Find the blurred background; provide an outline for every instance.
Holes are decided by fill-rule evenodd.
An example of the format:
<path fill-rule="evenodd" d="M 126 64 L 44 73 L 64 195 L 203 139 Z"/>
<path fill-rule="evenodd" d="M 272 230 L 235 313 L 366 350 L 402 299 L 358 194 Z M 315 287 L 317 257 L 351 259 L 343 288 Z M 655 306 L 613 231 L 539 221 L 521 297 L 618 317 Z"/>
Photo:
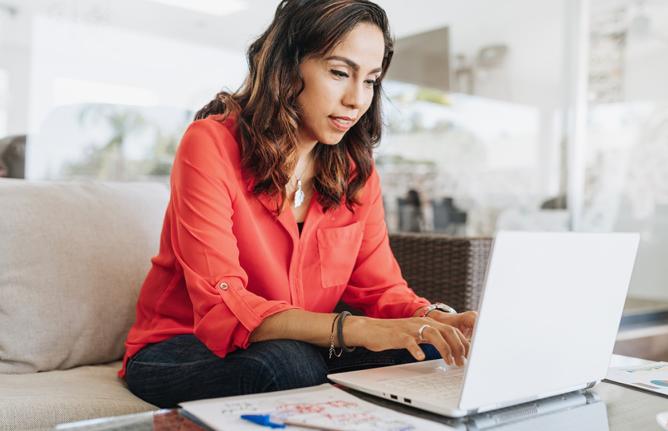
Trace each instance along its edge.
<path fill-rule="evenodd" d="M 388 228 L 392 231 L 433 231 L 460 236 L 493 236 L 498 229 L 576 231 L 640 231 L 642 242 L 631 287 L 630 308 L 666 312 L 668 306 L 668 194 L 668 2 L 661 0 L 471 0 L 464 2 L 452 0 L 378 0 L 388 13 L 396 41 L 396 54 L 385 84 L 385 132 L 375 158 L 382 178 Z M 194 113 L 221 89 L 236 90 L 246 74 L 245 49 L 272 19 L 277 0 L 0 0 L 0 176 L 41 180 L 91 179 L 128 181 L 141 180 L 167 181 L 175 148 Z"/>

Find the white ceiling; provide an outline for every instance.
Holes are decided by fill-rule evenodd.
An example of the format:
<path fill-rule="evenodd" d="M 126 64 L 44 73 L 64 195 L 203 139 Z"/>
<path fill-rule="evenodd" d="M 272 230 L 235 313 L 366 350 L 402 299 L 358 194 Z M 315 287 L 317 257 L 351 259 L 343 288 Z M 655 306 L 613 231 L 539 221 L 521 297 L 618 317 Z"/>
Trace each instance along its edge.
<path fill-rule="evenodd" d="M 225 16 L 217 16 L 149 0 L 117 0 L 112 2 L 101 0 L 0 0 L 0 23 L 6 23 L 0 29 L 5 41 L 15 45 L 27 43 L 25 30 L 30 24 L 32 17 L 38 15 L 64 20 L 122 27 L 141 32 L 147 32 L 155 35 L 175 38 L 200 44 L 218 46 L 234 50 L 245 50 L 252 39 L 258 35 L 271 22 L 278 0 L 244 0 L 247 6 L 245 9 Z M 409 2 L 398 0 L 382 0 L 377 2 L 387 10 L 394 34 L 399 37 L 442 26 L 447 24 L 448 11 L 456 7 L 457 2 L 453 0 L 421 0 Z M 12 7 L 18 13 L 9 19 L 2 5 Z M 421 7 L 415 7 L 417 2 Z"/>
<path fill-rule="evenodd" d="M 217 16 L 158 2 L 164 0 L 48 0 L 0 0 L 0 42 L 16 45 L 27 43 L 28 30 L 32 16 L 39 15 L 59 19 L 120 27 L 132 30 L 204 45 L 211 45 L 244 52 L 248 45 L 271 21 L 278 0 L 205 0 L 209 2 L 233 1 L 235 5 L 245 5 L 245 9 L 225 16 Z M 476 17 L 484 15 L 506 15 L 511 9 L 519 22 L 530 20 L 542 21 L 548 18 L 530 14 L 535 8 L 533 0 L 507 0 L 501 3 L 490 0 L 469 0 L 463 4 L 460 0 L 376 0 L 387 11 L 395 36 L 399 37 L 449 25 L 456 22 L 460 28 L 466 25 L 466 17 L 475 27 Z M 590 0 L 593 9 L 637 3 L 652 7 L 666 2 L 664 0 Z M 18 13 L 9 17 L 6 7 L 14 9 Z M 564 0 L 552 0 L 546 3 L 562 2 Z M 198 0 L 197 3 L 207 3 L 203 0 Z M 562 18 L 554 16 L 554 21 Z"/>

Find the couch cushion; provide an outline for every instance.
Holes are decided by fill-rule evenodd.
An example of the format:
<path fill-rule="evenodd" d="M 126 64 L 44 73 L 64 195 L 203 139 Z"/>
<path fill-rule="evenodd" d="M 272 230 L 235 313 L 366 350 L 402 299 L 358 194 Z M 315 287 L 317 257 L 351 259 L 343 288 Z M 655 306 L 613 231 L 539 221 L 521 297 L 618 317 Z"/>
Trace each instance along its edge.
<path fill-rule="evenodd" d="M 54 371 L 24 375 L 0 375 L 0 394 L 2 394 L 2 408 L 0 408 L 0 430 L 47 430 L 60 423 L 107 416 L 113 416 L 157 409 L 156 407 L 141 400 L 126 389 L 123 381 L 115 375 L 121 364 L 117 362 L 103 365 L 85 366 L 63 371 Z"/>
<path fill-rule="evenodd" d="M 117 360 L 122 356 L 124 339 L 135 317 L 135 304 L 141 284 L 150 266 L 150 258 L 158 252 L 160 231 L 169 193 L 166 185 L 155 183 L 33 182 L 0 178 L 0 329 L 0 373 L 22 373 L 70 368 L 80 365 L 104 363 Z"/>

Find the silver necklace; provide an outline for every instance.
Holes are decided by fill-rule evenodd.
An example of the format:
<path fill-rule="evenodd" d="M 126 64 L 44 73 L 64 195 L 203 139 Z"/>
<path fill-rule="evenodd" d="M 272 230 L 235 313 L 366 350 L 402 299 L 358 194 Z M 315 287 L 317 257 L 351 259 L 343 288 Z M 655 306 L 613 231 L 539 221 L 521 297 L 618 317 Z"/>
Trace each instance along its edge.
<path fill-rule="evenodd" d="M 311 163 L 312 159 L 311 159 L 304 169 L 302 173 L 297 178 L 297 187 L 294 196 L 293 200 L 294 204 L 293 203 L 294 208 L 299 208 L 303 203 L 305 199 L 305 194 L 302 188 L 302 177 L 307 170 Z"/>

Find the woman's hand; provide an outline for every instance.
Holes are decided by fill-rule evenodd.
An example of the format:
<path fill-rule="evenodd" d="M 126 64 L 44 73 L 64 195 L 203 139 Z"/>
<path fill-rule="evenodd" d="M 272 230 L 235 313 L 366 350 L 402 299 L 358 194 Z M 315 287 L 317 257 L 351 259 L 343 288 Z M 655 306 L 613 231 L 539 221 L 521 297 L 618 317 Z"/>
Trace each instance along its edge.
<path fill-rule="evenodd" d="M 438 310 L 434 310 L 428 314 L 428 317 L 438 321 L 438 322 L 458 328 L 463 335 L 470 341 L 475 323 L 477 319 L 478 313 L 474 311 L 469 311 L 455 314 L 447 313 Z"/>
<path fill-rule="evenodd" d="M 468 355 L 470 346 L 469 340 L 464 335 L 457 326 L 439 321 L 440 317 L 432 318 L 433 311 L 428 317 L 416 317 L 400 319 L 378 319 L 354 316 L 347 318 L 344 323 L 344 339 L 349 346 L 360 346 L 372 351 L 379 351 L 405 348 L 418 360 L 423 360 L 425 356 L 418 344 L 423 343 L 432 344 L 439 352 L 448 365 L 463 366 Z M 467 322 L 464 327 L 469 324 L 471 317 L 467 317 L 461 321 L 457 320 L 457 324 Z M 419 333 L 422 327 L 422 334 Z"/>

